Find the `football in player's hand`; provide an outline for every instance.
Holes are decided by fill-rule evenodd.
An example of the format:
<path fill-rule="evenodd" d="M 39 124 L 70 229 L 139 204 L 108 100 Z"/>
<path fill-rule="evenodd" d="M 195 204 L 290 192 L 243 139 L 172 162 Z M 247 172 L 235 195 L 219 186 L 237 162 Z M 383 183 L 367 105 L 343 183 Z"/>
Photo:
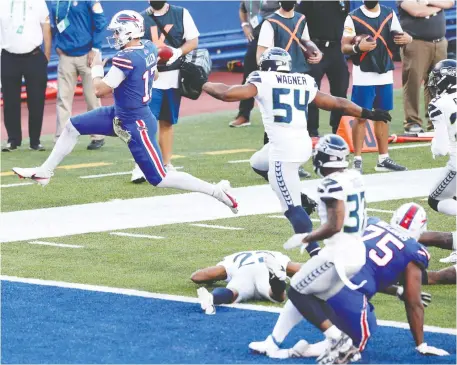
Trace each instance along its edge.
<path fill-rule="evenodd" d="M 318 55 L 319 51 L 320 52 L 318 48 L 315 43 L 310 40 L 304 41 L 305 40 L 301 40 L 301 44 L 302 44 L 304 48 L 303 51 L 306 59 L 308 59 L 311 57 Z"/>
<path fill-rule="evenodd" d="M 361 35 L 357 35 L 352 39 L 351 44 L 354 45 L 358 45 L 362 40 L 363 39 L 367 38 L 365 39 L 369 42 L 373 42 L 374 40 L 374 38 L 366 34 L 359 34 Z"/>
<path fill-rule="evenodd" d="M 169 47 L 168 46 L 158 47 L 158 56 L 159 58 L 158 63 L 166 63 L 173 55 L 173 50 Z"/>

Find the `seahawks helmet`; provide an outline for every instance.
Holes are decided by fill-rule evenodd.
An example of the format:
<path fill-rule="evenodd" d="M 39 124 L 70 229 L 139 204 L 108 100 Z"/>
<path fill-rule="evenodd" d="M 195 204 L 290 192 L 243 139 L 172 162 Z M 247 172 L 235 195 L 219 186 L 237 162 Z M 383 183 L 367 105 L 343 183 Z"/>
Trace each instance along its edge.
<path fill-rule="evenodd" d="M 332 134 L 328 134 L 321 138 L 320 138 L 314 150 L 313 159 L 314 170 L 319 176 L 323 177 L 322 168 L 347 168 L 349 164 L 346 158 L 349 154 L 349 147 L 343 138 L 338 135 Z"/>
<path fill-rule="evenodd" d="M 428 86 L 431 88 L 432 92 L 438 95 L 451 88 L 455 88 L 456 84 L 456 60 L 450 59 L 446 59 L 437 63 L 432 70 L 429 75 L 429 79 Z"/>
<path fill-rule="evenodd" d="M 292 67 L 292 61 L 291 57 L 288 52 L 283 49 L 279 47 L 272 47 L 264 51 L 260 58 L 259 64 L 260 70 L 265 71 L 275 71 L 290 72 Z"/>

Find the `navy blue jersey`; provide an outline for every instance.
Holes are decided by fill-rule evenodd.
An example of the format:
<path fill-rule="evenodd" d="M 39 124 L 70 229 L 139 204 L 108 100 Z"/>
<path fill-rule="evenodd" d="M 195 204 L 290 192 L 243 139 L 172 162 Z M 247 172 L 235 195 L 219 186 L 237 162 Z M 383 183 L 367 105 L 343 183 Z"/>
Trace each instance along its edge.
<path fill-rule="evenodd" d="M 359 290 L 370 298 L 377 292 L 397 283 L 409 263 L 414 262 L 419 266 L 427 269 L 430 257 L 427 250 L 413 238 L 406 235 L 402 232 L 386 223 L 378 219 L 369 218 L 367 227 L 364 232 L 363 238 L 367 251 L 367 258 L 366 263 L 359 273 L 351 280 L 355 283 L 359 283 L 364 280 L 368 282 Z"/>
<path fill-rule="evenodd" d="M 148 105 L 151 99 L 152 87 L 156 70 L 157 60 L 157 47 L 150 41 L 146 40 L 142 40 L 142 46 L 130 47 L 120 51 L 112 58 L 112 65 L 120 69 L 126 77 L 122 83 L 118 87 L 114 89 L 114 98 L 116 110 L 125 111 L 125 109 L 137 109 L 142 108 Z"/>

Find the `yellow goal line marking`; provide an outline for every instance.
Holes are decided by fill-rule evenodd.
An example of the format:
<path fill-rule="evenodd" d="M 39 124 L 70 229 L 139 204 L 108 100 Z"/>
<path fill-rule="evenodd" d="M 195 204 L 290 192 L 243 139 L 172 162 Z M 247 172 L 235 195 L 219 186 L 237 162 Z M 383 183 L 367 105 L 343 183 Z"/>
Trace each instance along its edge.
<path fill-rule="evenodd" d="M 86 163 L 69 165 L 65 165 L 57 167 L 59 169 L 75 169 L 86 168 L 95 167 L 108 166 L 113 164 L 114 163 L 100 162 L 95 162 L 93 163 Z M 15 175 L 13 171 L 8 171 L 6 172 L 2 172 L 1 171 L 0 176 L 11 176 Z"/>
<path fill-rule="evenodd" d="M 233 154 L 247 152 L 254 152 L 257 150 L 253 149 L 235 149 L 231 150 L 223 150 L 215 151 L 205 152 L 202 154 L 211 155 L 220 155 Z"/>

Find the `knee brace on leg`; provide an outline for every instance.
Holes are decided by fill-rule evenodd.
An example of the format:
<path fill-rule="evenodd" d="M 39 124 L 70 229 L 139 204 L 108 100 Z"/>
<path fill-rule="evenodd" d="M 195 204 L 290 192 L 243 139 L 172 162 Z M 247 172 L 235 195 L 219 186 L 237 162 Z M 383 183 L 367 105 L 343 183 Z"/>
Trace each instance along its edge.
<path fill-rule="evenodd" d="M 269 181 L 268 176 L 268 171 L 264 171 L 256 169 L 257 168 L 252 167 L 253 171 L 261 176 L 267 181 Z"/>
<path fill-rule="evenodd" d="M 295 206 L 290 208 L 284 213 L 286 217 L 292 225 L 295 233 L 307 233 L 311 232 L 313 227 L 312 222 L 309 216 L 306 212 L 303 207 L 299 206 Z M 308 253 L 312 256 L 316 255 L 320 250 L 320 248 L 317 242 L 312 242 L 307 245 L 306 249 Z"/>
<path fill-rule="evenodd" d="M 435 199 L 430 196 L 429 195 L 428 201 L 428 205 L 434 210 L 438 212 L 438 206 L 439 200 L 437 200 Z"/>
<path fill-rule="evenodd" d="M 300 313 L 311 323 L 318 328 L 320 328 L 320 325 L 329 318 L 326 314 L 326 310 L 323 309 L 326 303 L 322 300 L 318 298 L 313 295 L 300 293 L 292 287 L 288 290 L 288 297 Z"/>
<path fill-rule="evenodd" d="M 229 304 L 233 302 L 233 292 L 229 289 L 221 287 L 217 288 L 215 288 L 212 292 L 214 305 L 225 304 Z"/>

